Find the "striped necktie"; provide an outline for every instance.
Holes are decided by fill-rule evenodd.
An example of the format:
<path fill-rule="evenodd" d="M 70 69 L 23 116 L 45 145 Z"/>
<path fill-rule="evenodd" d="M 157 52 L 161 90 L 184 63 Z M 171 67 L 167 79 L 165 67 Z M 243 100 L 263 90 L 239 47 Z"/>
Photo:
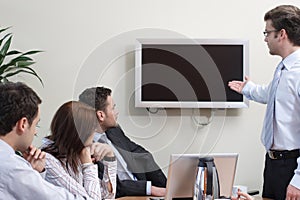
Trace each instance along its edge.
<path fill-rule="evenodd" d="M 104 143 L 108 144 L 107 139 L 105 135 L 102 135 L 98 140 L 99 143 Z"/>
<path fill-rule="evenodd" d="M 264 122 L 261 139 L 266 149 L 267 150 L 268 150 L 272 147 L 274 134 L 273 132 L 274 130 L 273 123 L 274 125 L 274 119 L 275 101 L 276 91 L 278 86 L 281 75 L 282 70 L 284 67 L 283 63 L 281 62 L 280 62 L 275 71 L 273 79 L 271 84 L 271 88 L 269 94 L 269 95 L 266 112 Z"/>

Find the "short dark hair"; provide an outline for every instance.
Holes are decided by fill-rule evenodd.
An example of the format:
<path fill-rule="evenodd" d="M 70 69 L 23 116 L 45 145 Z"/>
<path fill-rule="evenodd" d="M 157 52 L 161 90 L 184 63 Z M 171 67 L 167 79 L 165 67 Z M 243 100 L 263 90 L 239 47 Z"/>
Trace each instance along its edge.
<path fill-rule="evenodd" d="M 38 105 L 42 102 L 38 95 L 29 87 L 23 83 L 19 82 L 16 83 L 10 82 L 6 83 L 0 83 L 0 135 L 4 136 L 11 131 L 16 124 L 21 118 L 26 117 L 30 125 L 31 125 L 33 121 L 37 115 L 38 111 Z"/>
<path fill-rule="evenodd" d="M 92 107 L 97 111 L 98 110 L 105 111 L 107 106 L 107 97 L 110 96 L 111 96 L 111 89 L 103 87 L 92 87 L 94 88 L 89 88 L 85 90 L 81 93 L 79 97 L 79 101 L 84 103 Z"/>
<path fill-rule="evenodd" d="M 280 31 L 281 29 L 285 29 L 286 32 L 290 41 L 295 45 L 300 46 L 300 10 L 298 7 L 291 5 L 282 5 L 276 7 L 265 14 L 264 19 L 265 21 L 270 20 L 271 20 L 273 26 L 276 30 Z"/>

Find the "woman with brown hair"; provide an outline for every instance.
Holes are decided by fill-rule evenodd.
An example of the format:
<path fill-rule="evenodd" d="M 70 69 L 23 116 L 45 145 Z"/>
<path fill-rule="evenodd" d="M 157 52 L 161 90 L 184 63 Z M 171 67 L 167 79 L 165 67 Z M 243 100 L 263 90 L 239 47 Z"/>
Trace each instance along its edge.
<path fill-rule="evenodd" d="M 55 185 L 60 186 L 65 188 L 75 195 L 84 196 L 88 195 L 91 199 L 113 198 L 114 196 L 116 185 L 116 174 L 117 162 L 113 159 L 114 155 L 112 150 L 107 144 L 93 143 L 93 141 L 95 130 L 99 129 L 96 115 L 94 109 L 81 102 L 73 101 L 69 101 L 60 107 L 55 114 L 51 124 L 51 135 L 46 138 L 45 137 L 43 149 L 46 153 L 46 180 Z M 102 160 L 105 167 L 104 172 L 108 180 L 107 182 L 101 181 L 98 177 L 98 167 L 93 163 Z M 111 159 L 102 159 L 107 157 Z"/>

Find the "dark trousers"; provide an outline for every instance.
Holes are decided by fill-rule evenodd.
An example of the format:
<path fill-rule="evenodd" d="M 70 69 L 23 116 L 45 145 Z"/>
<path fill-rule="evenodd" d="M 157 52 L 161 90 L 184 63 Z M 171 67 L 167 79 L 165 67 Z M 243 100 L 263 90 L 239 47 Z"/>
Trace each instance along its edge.
<path fill-rule="evenodd" d="M 289 183 L 294 175 L 294 171 L 297 167 L 297 158 L 282 159 L 272 160 L 266 153 L 265 159 L 264 180 L 262 197 L 267 198 L 278 200 L 285 200 L 286 194 L 286 190 Z"/>

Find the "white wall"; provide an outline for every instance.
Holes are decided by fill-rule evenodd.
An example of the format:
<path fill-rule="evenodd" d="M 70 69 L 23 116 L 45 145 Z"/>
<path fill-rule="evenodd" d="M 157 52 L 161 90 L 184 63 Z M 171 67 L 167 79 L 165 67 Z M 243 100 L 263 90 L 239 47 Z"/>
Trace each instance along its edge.
<path fill-rule="evenodd" d="M 300 6 L 300 1 L 256 0 L 251 1 L 231 0 L 212 0 L 208 1 L 198 0 L 153 0 L 149 1 L 141 0 L 111 0 L 107 1 L 99 0 L 82 1 L 76 0 L 54 0 L 50 1 L 32 0 L 23 1 L 11 0 L 7 1 L 1 0 L 0 27 L 13 26 L 11 30 L 14 34 L 13 47 L 20 50 L 41 49 L 46 52 L 34 57 L 37 61 L 36 70 L 45 83 L 45 87 L 41 86 L 35 78 L 23 75 L 18 77 L 20 81 L 25 81 L 37 91 L 43 100 L 40 136 L 34 140 L 35 144 L 39 145 L 41 138 L 49 132 L 49 125 L 52 117 L 57 108 L 65 101 L 77 98 L 78 94 L 87 86 L 104 85 L 113 89 L 113 96 L 120 112 L 119 121 L 128 136 L 153 152 L 156 159 L 166 173 L 170 153 L 177 153 L 236 152 L 240 154 L 235 184 L 247 185 L 251 189 L 261 189 L 264 154 L 264 149 L 260 142 L 260 136 L 265 106 L 252 102 L 249 109 L 217 110 L 211 124 L 202 128 L 197 127 L 191 119 L 192 110 L 171 109 L 166 111 L 160 111 L 156 114 L 149 114 L 143 109 L 134 109 L 134 76 L 133 72 L 134 62 L 133 46 L 135 37 L 165 37 L 177 35 L 193 38 L 246 38 L 250 40 L 250 74 L 253 80 L 259 83 L 267 83 L 271 78 L 273 70 L 280 58 L 270 56 L 263 37 L 264 24 L 263 17 L 265 12 L 279 4 L 294 4 Z M 201 110 L 202 115 L 210 115 L 209 110 Z"/>

